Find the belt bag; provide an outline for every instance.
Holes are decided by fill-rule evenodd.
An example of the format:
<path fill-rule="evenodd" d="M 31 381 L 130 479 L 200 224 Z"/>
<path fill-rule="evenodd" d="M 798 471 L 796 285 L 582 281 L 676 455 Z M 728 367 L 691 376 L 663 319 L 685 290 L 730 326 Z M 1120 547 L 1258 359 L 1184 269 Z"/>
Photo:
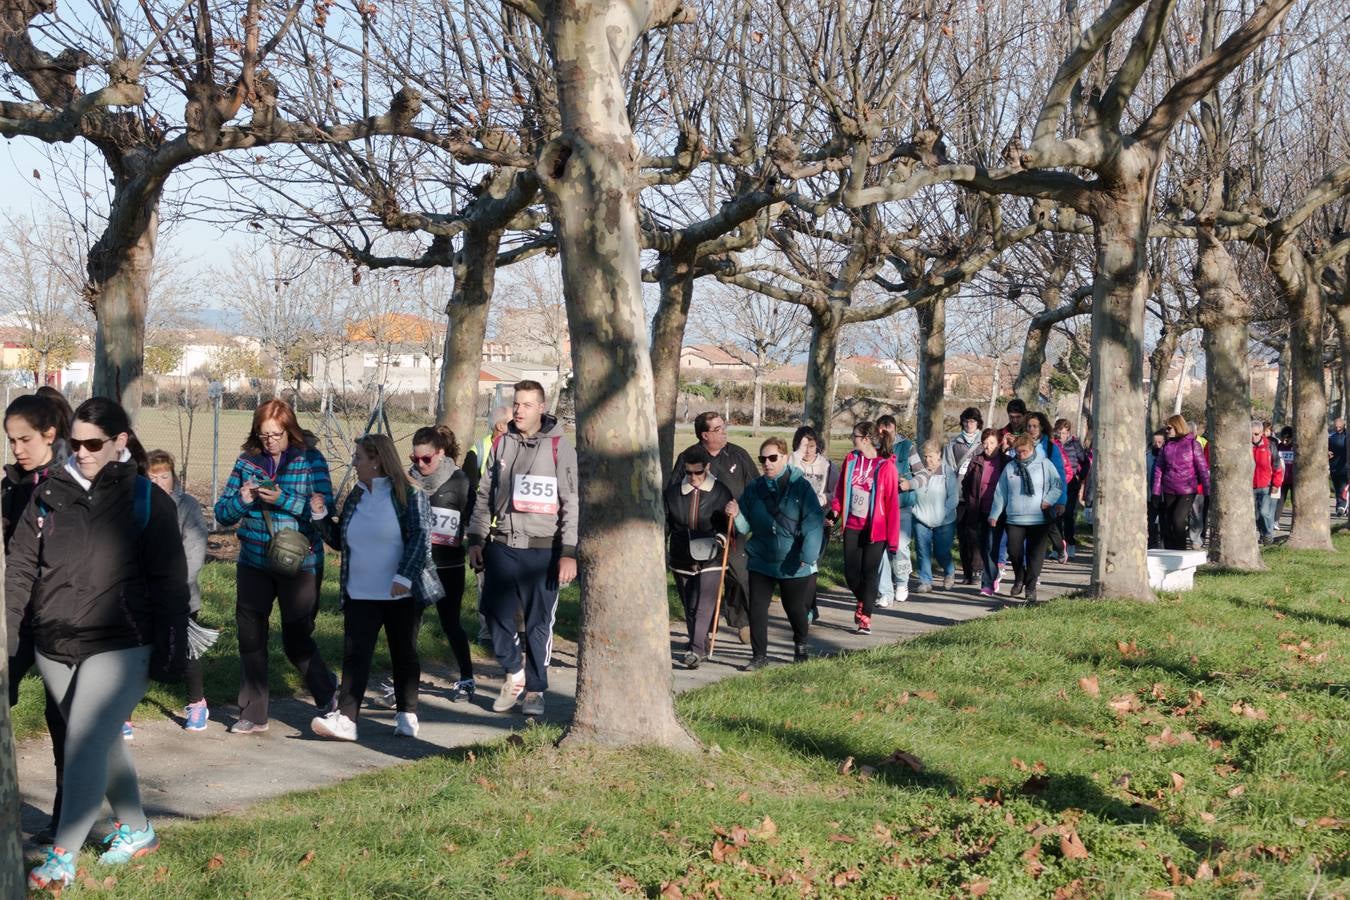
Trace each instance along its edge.
<path fill-rule="evenodd" d="M 269 539 L 265 551 L 265 561 L 267 569 L 274 574 L 285 577 L 291 577 L 299 573 L 311 549 L 310 539 L 297 530 L 287 529 L 278 532 L 274 530 L 271 514 L 264 510 L 263 516 L 269 535 Z"/>
<path fill-rule="evenodd" d="M 711 562 L 719 557 L 721 549 L 721 543 L 717 537 L 690 537 L 689 542 L 689 554 L 692 561 L 699 562 Z"/>

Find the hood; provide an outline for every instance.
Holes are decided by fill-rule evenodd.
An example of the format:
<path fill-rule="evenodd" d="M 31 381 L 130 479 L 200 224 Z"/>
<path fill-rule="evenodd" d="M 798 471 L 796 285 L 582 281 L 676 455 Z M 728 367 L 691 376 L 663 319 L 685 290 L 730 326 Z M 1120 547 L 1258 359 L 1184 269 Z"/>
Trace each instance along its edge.
<path fill-rule="evenodd" d="M 64 467 L 70 456 L 69 448 L 64 439 L 58 437 L 52 444 L 52 458 L 48 463 L 33 470 L 25 470 L 16 463 L 9 463 L 3 466 L 3 471 L 12 483 L 19 483 L 24 477 L 40 471 L 46 470 L 49 474 L 54 473 Z"/>
<path fill-rule="evenodd" d="M 534 442 L 544 438 L 561 437 L 565 436 L 561 422 L 556 416 L 546 413 L 542 418 L 540 430 L 532 439 L 528 439 L 518 431 L 513 421 L 508 424 L 507 436 L 523 444 Z"/>
<path fill-rule="evenodd" d="M 414 483 L 420 485 L 426 494 L 431 495 L 436 493 L 440 488 L 444 486 L 459 468 L 451 457 L 446 456 L 437 470 L 429 475 L 423 476 L 415 464 L 409 467 L 408 474 Z"/>
<path fill-rule="evenodd" d="M 75 457 L 69 457 L 61 468 L 52 471 L 51 480 L 67 480 L 77 485 L 84 491 L 89 491 L 92 487 L 105 483 L 115 483 L 127 477 L 134 477 L 138 474 L 135 462 L 131 460 L 129 451 L 124 450 L 119 461 L 108 463 L 98 472 L 93 480 L 86 479 L 79 469 Z"/>

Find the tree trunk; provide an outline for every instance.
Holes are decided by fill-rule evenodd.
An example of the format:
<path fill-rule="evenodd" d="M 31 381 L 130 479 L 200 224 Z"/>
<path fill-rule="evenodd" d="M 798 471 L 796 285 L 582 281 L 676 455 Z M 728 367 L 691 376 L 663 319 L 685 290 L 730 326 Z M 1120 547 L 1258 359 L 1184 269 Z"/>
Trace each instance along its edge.
<path fill-rule="evenodd" d="M 13 733 L 11 711 L 8 702 L 0 702 L 0 898 L 22 898 L 26 896 L 25 864 L 20 837 L 20 822 L 21 798 L 16 769 L 16 751 Z M 6 654 L 0 661 L 0 690 L 7 693 L 10 676 L 9 658 Z M 0 639 L 6 639 L 6 617 L 0 617 Z M 0 554 L 0 584 L 4 577 L 4 558 Z"/>
<path fill-rule="evenodd" d="M 1181 414 L 1185 397 L 1188 387 L 1189 371 L 1193 362 L 1192 357 L 1192 344 L 1188 342 L 1182 347 L 1182 363 L 1179 375 L 1177 388 L 1172 406 L 1171 415 L 1177 415 Z"/>
<path fill-rule="evenodd" d="M 1096 253 L 1093 294 L 1092 331 L 1094 343 L 1093 393 L 1094 443 L 1096 453 L 1095 546 L 1091 592 L 1096 597 L 1152 599 L 1147 570 L 1146 493 L 1144 455 L 1141 451 L 1140 423 L 1145 420 L 1147 403 L 1143 388 L 1143 345 L 1145 308 L 1150 286 L 1146 273 L 1148 218 L 1157 164 L 1136 147 L 1122 150 L 1117 165 L 1130 170 L 1117 178 L 1116 191 L 1105 193 L 1096 201 L 1094 239 Z"/>
<path fill-rule="evenodd" d="M 438 423 L 448 426 L 458 439 L 460 450 L 459 463 L 477 436 L 474 431 L 478 404 L 479 375 L 486 332 L 489 304 L 495 288 L 496 258 L 502 236 L 502 231 L 471 229 L 465 233 L 464 243 L 454 267 L 454 286 L 446 310 L 448 320 L 440 384 L 440 406 L 437 418 Z"/>
<path fill-rule="evenodd" d="M 1199 231 L 1199 254 L 1193 273 L 1199 298 L 1205 357 L 1211 487 L 1209 501 L 1209 560 L 1226 568 L 1251 571 L 1264 569 L 1258 543 L 1252 504 L 1253 461 L 1249 427 L 1252 415 L 1246 353 L 1251 309 L 1250 300 L 1240 282 L 1230 255 L 1208 230 Z"/>
<path fill-rule="evenodd" d="M 1271 421 L 1278 424 L 1287 423 L 1290 404 L 1291 384 L 1290 338 L 1286 335 L 1281 347 L 1278 359 L 1277 383 L 1275 395 L 1272 401 L 1272 408 Z"/>
<path fill-rule="evenodd" d="M 1151 378 L 1148 399 L 1148 414 L 1147 425 L 1150 430 L 1164 428 L 1164 398 L 1167 378 L 1170 373 L 1171 363 L 1175 356 L 1180 336 L 1173 328 L 1164 325 L 1156 345 L 1150 357 Z"/>
<path fill-rule="evenodd" d="M 822 312 L 812 309 L 812 334 L 808 352 L 808 359 L 804 397 L 803 422 L 815 429 L 826 448 L 830 442 L 830 427 L 833 409 L 832 383 L 836 373 L 837 356 L 841 327 L 840 317 L 831 305 Z"/>
<path fill-rule="evenodd" d="M 986 427 L 993 427 L 993 419 L 1001 385 L 1001 371 L 1002 359 L 1001 354 L 996 354 L 993 359 L 993 364 L 990 393 L 985 414 L 985 421 Z"/>
<path fill-rule="evenodd" d="M 627 118 L 623 71 L 649 9 L 610 0 L 576 0 L 551 6 L 543 29 L 557 75 L 561 135 L 542 148 L 537 167 L 558 239 L 572 345 L 580 472 L 579 564 L 582 598 L 576 711 L 565 742 L 616 745 L 658 745 L 692 750 L 697 744 L 674 716 L 663 543 L 664 531 L 653 380 L 641 286 L 637 205 L 639 153 Z"/>
<path fill-rule="evenodd" d="M 669 472 L 674 464 L 676 417 L 679 392 L 680 356 L 692 301 L 694 280 L 692 260 L 675 256 L 666 256 L 659 262 L 660 301 L 653 320 L 650 355 L 654 378 L 660 464 L 663 472 Z"/>
<path fill-rule="evenodd" d="M 1338 334 L 1340 345 L 1340 369 L 1339 376 L 1341 387 L 1339 417 L 1350 418 L 1350 296 L 1346 301 L 1332 308 L 1332 315 Z M 1350 291 L 1350 275 L 1346 276 L 1347 291 Z"/>
<path fill-rule="evenodd" d="M 95 286 L 94 310 L 97 321 L 92 394 L 116 399 L 134 419 L 141 404 L 147 301 L 157 245 L 158 214 L 157 201 L 145 214 L 143 230 L 114 261 L 112 251 L 100 255 L 98 245 L 91 251 L 89 265 L 91 284 Z M 101 262 L 108 266 L 107 272 L 99 267 Z"/>
<path fill-rule="evenodd" d="M 944 431 L 944 416 L 943 401 L 945 393 L 944 379 L 946 344 L 945 311 L 946 297 L 940 294 L 916 308 L 919 330 L 919 407 L 916 428 L 917 442 L 920 446 L 931 437 L 942 438 Z"/>
<path fill-rule="evenodd" d="M 1032 327 L 1028 329 L 1024 342 L 1023 351 L 1018 373 L 1012 393 L 1026 404 L 1030 410 L 1037 407 L 1042 371 L 1046 356 L 1046 351 L 1051 330 L 1050 325 L 1043 328 Z"/>
<path fill-rule="evenodd" d="M 1329 462 L 1324 450 L 1327 438 L 1327 403 L 1323 366 L 1325 304 L 1320 286 L 1306 259 L 1290 239 L 1277 245 L 1270 255 L 1270 265 L 1285 295 L 1290 317 L 1288 349 L 1291 372 L 1295 442 L 1298 453 L 1293 489 L 1295 506 L 1288 547 L 1302 549 L 1331 550 L 1330 511 L 1328 500 Z"/>

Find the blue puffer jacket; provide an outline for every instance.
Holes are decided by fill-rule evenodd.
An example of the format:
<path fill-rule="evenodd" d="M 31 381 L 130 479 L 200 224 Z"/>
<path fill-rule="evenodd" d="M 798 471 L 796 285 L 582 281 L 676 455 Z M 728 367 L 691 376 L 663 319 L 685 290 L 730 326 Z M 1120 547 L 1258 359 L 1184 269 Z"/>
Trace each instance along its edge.
<path fill-rule="evenodd" d="M 996 520 L 1006 513 L 1006 523 L 1018 525 L 1035 525 L 1046 521 L 1047 510 L 1042 507 L 1043 502 L 1053 506 L 1063 501 L 1064 485 L 1053 464 L 1043 456 L 1037 455 L 1025 463 L 1032 486 L 1031 494 L 1025 493 L 1017 459 L 1010 460 L 1004 468 L 996 489 L 989 519 Z"/>
<path fill-rule="evenodd" d="M 763 475 L 750 482 L 738 501 L 740 510 L 735 522 L 738 533 L 751 535 L 746 544 L 749 570 L 775 578 L 798 578 L 814 573 L 821 549 L 824 530 L 824 515 L 811 484 L 798 469 L 788 466 L 776 480 Z"/>

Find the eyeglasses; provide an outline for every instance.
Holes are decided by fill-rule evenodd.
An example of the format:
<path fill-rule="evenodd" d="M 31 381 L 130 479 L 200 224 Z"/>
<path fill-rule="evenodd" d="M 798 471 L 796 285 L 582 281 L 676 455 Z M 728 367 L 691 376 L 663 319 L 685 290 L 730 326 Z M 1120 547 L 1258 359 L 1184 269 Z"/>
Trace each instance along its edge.
<path fill-rule="evenodd" d="M 695 477 L 702 476 L 706 473 L 706 469 L 686 469 L 684 473 L 688 476 Z"/>
<path fill-rule="evenodd" d="M 78 451 L 82 448 L 86 449 L 91 452 L 100 452 L 106 444 L 111 442 L 111 439 L 100 438 L 84 439 L 82 440 L 73 438 L 68 441 L 73 451 Z"/>
<path fill-rule="evenodd" d="M 436 458 L 434 455 L 430 456 L 420 456 L 416 454 L 412 454 L 409 458 L 412 463 L 415 464 L 430 465 Z"/>
<path fill-rule="evenodd" d="M 757 457 L 761 465 L 771 462 L 777 462 L 780 458 L 780 454 L 770 454 L 768 455 L 761 455 Z"/>
<path fill-rule="evenodd" d="M 258 436 L 260 440 L 268 442 L 277 441 L 287 437 L 286 432 L 260 432 Z"/>

